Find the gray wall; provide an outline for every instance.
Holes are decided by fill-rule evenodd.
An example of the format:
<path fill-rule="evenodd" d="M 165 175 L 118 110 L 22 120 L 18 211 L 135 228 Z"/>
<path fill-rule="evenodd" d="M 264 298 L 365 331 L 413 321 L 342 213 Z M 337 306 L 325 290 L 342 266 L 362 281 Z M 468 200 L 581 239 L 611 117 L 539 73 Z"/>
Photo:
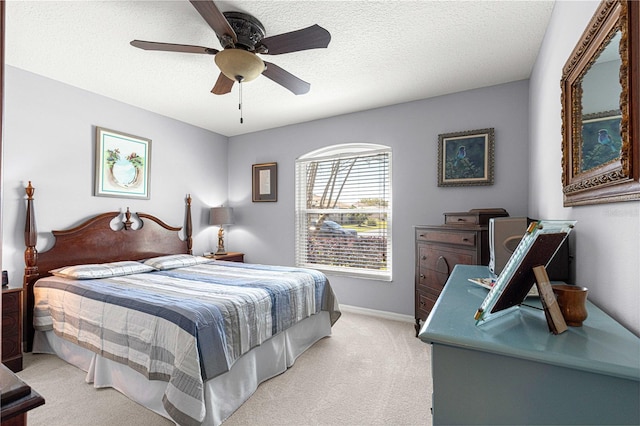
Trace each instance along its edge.
<path fill-rule="evenodd" d="M 6 68 L 5 119 L 3 158 L 3 268 L 8 270 L 13 285 L 21 281 L 23 265 L 24 187 L 30 179 L 36 188 L 36 221 L 43 237 L 49 229 L 63 229 L 99 212 L 127 208 L 157 214 L 171 224 L 182 224 L 184 194 L 194 196 L 195 252 L 204 252 L 216 246 L 215 229 L 207 226 L 207 208 L 229 201 L 236 208 L 237 224 L 228 228 L 227 249 L 246 252 L 249 262 L 292 265 L 294 261 L 294 161 L 298 156 L 320 147 L 345 142 L 367 142 L 384 144 L 393 147 L 394 235 L 394 279 L 392 283 L 330 276 L 341 303 L 412 316 L 414 259 L 412 225 L 442 223 L 444 212 L 486 207 L 504 207 L 514 216 L 525 215 L 548 219 L 578 219 L 575 233 L 576 281 L 590 288 L 589 299 L 640 335 L 640 238 L 640 201 L 568 208 L 562 207 L 560 86 L 561 70 L 599 3 L 595 1 L 575 2 L 558 1 L 530 81 L 522 81 L 231 138 L 231 139 L 10 67 Z M 97 125 L 152 139 L 151 201 L 92 197 L 93 179 L 94 130 Z M 496 129 L 496 184 L 488 187 L 437 188 L 437 134 L 492 127 Z M 251 203 L 251 163 L 279 162 L 278 203 Z"/>
<path fill-rule="evenodd" d="M 170 225 L 181 226 L 184 222 L 184 200 L 188 192 L 193 197 L 194 249 L 200 253 L 210 250 L 216 241 L 214 228 L 208 226 L 208 208 L 227 201 L 227 138 L 186 124 L 8 66 L 5 77 L 5 108 L 3 148 L 3 269 L 8 271 L 12 285 L 21 285 L 23 271 L 25 198 L 24 188 L 30 179 L 35 187 L 35 205 L 37 225 L 41 235 L 38 246 L 39 251 L 52 242 L 46 238 L 52 229 L 66 229 L 93 215 L 107 211 L 124 211 L 128 207 L 134 212 L 139 211 L 157 215 Z M 140 200 L 92 196 L 95 146 L 95 125 L 151 139 L 150 200 Z"/>
<path fill-rule="evenodd" d="M 598 1 L 580 2 L 558 1 L 555 5 L 551 20 L 530 81 L 531 114 L 530 123 L 530 148 L 531 168 L 529 184 L 529 202 L 531 215 L 564 219 L 574 219 L 578 221 L 575 231 L 575 257 L 576 283 L 589 288 L 589 299 L 635 333 L 640 336 L 640 202 L 626 202 L 566 208 L 562 206 L 561 127 L 560 81 L 563 67 L 598 6 Z"/>
<path fill-rule="evenodd" d="M 526 215 L 528 210 L 526 189 L 528 180 L 527 142 L 528 128 L 528 81 L 521 81 L 507 84 L 316 121 L 230 138 L 229 149 L 229 199 L 236 212 L 236 223 L 228 232 L 227 249 L 244 251 L 248 262 L 294 265 L 294 163 L 296 158 L 310 151 L 329 145 L 351 142 L 367 142 L 391 146 L 393 151 L 393 282 L 388 282 L 329 276 L 340 303 L 366 308 L 413 316 L 414 302 L 414 249 L 413 226 L 423 224 L 442 224 L 444 212 L 467 211 L 474 208 L 503 207 L 512 215 Z M 444 188 L 437 187 L 437 152 L 438 134 L 477 129 L 495 127 L 495 184 L 491 186 Z M 264 162 L 278 162 L 278 201 L 274 203 L 251 203 L 251 164 Z"/>

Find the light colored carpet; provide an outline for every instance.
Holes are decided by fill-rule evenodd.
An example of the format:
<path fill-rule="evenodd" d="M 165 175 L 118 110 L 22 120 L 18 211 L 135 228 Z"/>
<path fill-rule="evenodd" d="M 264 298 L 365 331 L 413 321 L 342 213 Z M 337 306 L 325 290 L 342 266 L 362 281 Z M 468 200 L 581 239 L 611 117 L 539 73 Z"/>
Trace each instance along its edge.
<path fill-rule="evenodd" d="M 318 342 L 303 354 L 287 372 L 261 384 L 253 396 L 226 421 L 223 426 L 255 425 L 431 425 L 430 412 L 432 388 L 430 369 L 430 346 L 416 338 L 413 324 L 353 313 L 345 312 L 333 329 L 333 335 Z M 53 356 L 25 354 L 25 369 L 18 375 L 45 398 L 46 404 L 31 411 L 28 416 L 30 426 L 86 425 L 168 425 L 173 423 L 131 401 L 113 389 L 96 389 L 84 382 L 85 373 Z"/>

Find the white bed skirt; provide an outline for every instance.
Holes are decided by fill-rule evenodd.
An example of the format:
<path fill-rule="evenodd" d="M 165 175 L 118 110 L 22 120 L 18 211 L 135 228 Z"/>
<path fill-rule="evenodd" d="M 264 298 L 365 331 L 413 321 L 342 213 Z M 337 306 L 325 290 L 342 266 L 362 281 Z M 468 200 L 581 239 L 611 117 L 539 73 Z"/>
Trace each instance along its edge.
<path fill-rule="evenodd" d="M 328 312 L 323 311 L 304 320 L 270 339 L 241 357 L 233 366 L 230 371 L 207 381 L 205 385 L 206 415 L 203 425 L 217 426 L 222 423 L 254 393 L 260 383 L 283 372 L 294 363 L 295 359 L 317 341 L 331 334 L 330 318 Z M 36 332 L 32 352 L 54 354 L 69 363 L 87 372 L 86 383 L 93 383 L 95 388 L 112 387 L 147 408 L 171 420 L 161 403 L 167 382 L 146 379 L 143 375 L 122 364 L 112 361 L 60 338 L 52 332 Z"/>

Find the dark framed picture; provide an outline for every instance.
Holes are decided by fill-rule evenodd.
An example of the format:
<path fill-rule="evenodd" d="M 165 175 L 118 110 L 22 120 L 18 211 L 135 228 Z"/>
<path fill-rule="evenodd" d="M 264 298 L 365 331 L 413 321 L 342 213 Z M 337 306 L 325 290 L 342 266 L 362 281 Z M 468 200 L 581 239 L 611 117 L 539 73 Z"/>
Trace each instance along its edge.
<path fill-rule="evenodd" d="M 95 183 L 94 196 L 100 196 L 145 199 L 150 199 L 149 186 L 151 147 L 151 140 L 99 127 L 96 127 Z"/>
<path fill-rule="evenodd" d="M 608 111 L 584 116 L 582 120 L 582 143 L 579 147 L 581 156 L 581 173 L 604 165 L 619 158 L 621 153 L 622 141 L 620 130 L 622 116 L 619 111 Z"/>
<path fill-rule="evenodd" d="M 260 164 L 252 164 L 252 202 L 277 202 L 277 163 L 264 163 Z"/>
<path fill-rule="evenodd" d="M 439 135 L 438 148 L 438 186 L 459 186 L 492 185 L 494 181 L 494 128 L 474 130 Z"/>

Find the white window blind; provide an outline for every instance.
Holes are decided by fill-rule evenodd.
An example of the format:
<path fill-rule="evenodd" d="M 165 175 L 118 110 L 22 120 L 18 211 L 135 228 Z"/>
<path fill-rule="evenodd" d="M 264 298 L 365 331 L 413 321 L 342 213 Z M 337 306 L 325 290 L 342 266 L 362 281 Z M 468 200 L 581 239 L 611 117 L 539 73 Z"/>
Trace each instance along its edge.
<path fill-rule="evenodd" d="M 310 153 L 296 160 L 296 265 L 304 267 L 310 267 L 331 273 L 386 280 L 391 280 L 392 265 L 391 238 L 391 149 L 385 146 L 370 144 L 346 144 L 329 147 Z"/>

